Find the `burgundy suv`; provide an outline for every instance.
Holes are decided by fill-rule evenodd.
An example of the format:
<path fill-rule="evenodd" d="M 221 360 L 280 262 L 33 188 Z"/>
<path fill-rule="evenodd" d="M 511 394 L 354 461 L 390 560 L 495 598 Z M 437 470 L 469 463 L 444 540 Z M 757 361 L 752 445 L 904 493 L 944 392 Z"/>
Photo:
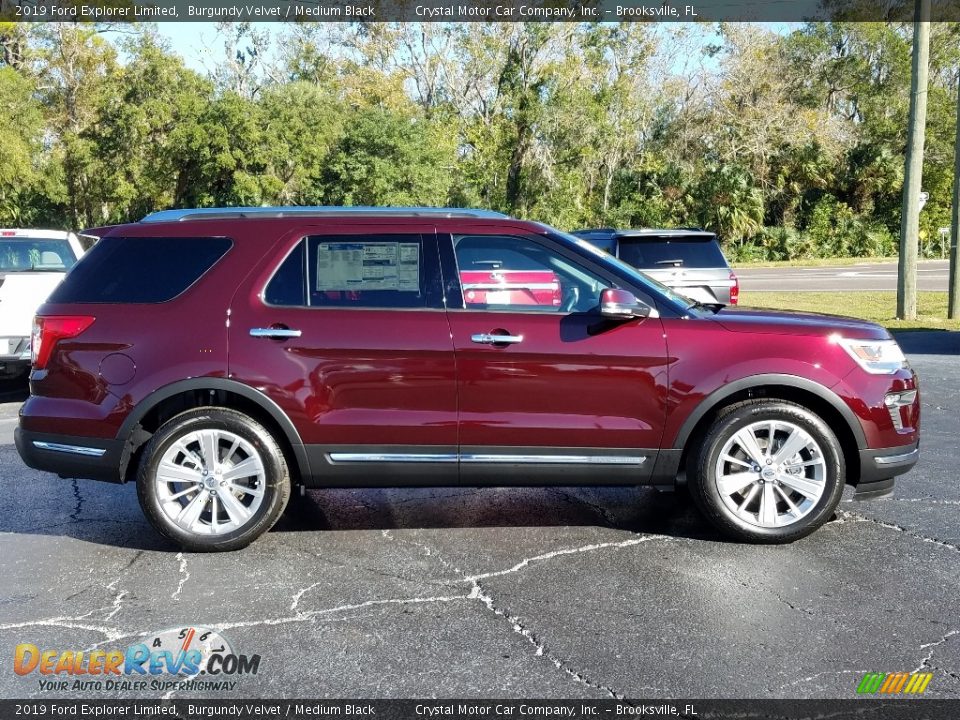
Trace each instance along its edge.
<path fill-rule="evenodd" d="M 453 485 L 649 485 L 670 489 L 685 480 L 699 508 L 721 531 L 741 540 L 784 543 L 807 535 L 832 516 L 846 482 L 862 497 L 886 494 L 918 458 L 919 403 L 916 377 L 888 331 L 868 322 L 838 317 L 695 305 L 582 240 L 545 226 L 479 210 L 356 208 L 260 208 L 163 211 L 128 225 L 99 229 L 100 239 L 40 308 L 34 329 L 31 395 L 22 408 L 15 444 L 27 465 L 69 477 L 136 483 L 143 510 L 158 531 L 187 550 L 227 550 L 243 547 L 274 525 L 295 488 Z"/>

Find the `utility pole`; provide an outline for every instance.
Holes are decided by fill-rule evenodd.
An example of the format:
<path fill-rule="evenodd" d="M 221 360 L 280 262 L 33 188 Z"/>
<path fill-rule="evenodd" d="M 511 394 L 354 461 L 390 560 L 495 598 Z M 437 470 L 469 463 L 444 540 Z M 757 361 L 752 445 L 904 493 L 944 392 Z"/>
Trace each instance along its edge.
<path fill-rule="evenodd" d="M 957 123 L 955 147 L 955 160 L 953 186 L 951 226 L 951 236 L 948 306 L 948 318 L 954 319 L 960 316 L 960 260 L 958 246 L 960 246 L 960 73 L 958 73 Z"/>
<path fill-rule="evenodd" d="M 902 207 L 898 272 L 897 315 L 898 319 L 915 319 L 917 306 L 916 272 L 919 235 L 919 218 L 926 117 L 930 23 L 930 0 L 915 0 L 915 14 L 912 55 L 912 71 L 909 122 Z"/>

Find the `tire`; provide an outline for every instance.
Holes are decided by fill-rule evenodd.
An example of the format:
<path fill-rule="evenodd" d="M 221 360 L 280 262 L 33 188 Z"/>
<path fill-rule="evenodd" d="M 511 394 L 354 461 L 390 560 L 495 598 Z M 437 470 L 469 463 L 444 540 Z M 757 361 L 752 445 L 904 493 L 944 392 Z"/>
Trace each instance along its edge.
<path fill-rule="evenodd" d="M 230 409 L 209 407 L 187 411 L 172 418 L 157 431 L 145 446 L 138 469 L 137 492 L 142 509 L 152 526 L 161 534 L 185 550 L 200 552 L 228 551 L 244 548 L 274 525 L 286 507 L 291 489 L 289 471 L 283 452 L 268 430 L 247 415 Z M 212 467 L 208 457 L 216 454 Z"/>
<path fill-rule="evenodd" d="M 689 488 L 695 504 L 708 521 L 727 536 L 742 541 L 771 544 L 791 542 L 810 534 L 832 517 L 841 498 L 845 476 L 845 462 L 837 437 L 821 418 L 806 408 L 786 401 L 752 400 L 730 406 L 721 412 L 690 456 L 688 467 Z M 774 451 L 769 452 L 771 429 Z"/>

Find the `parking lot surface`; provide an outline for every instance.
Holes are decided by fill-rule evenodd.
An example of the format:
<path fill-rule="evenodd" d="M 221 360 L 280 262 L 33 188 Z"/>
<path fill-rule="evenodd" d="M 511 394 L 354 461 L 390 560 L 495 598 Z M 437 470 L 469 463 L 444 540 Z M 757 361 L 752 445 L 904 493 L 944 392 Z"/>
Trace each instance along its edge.
<path fill-rule="evenodd" d="M 683 500 L 638 488 L 330 490 L 312 492 L 265 537 L 244 551 L 226 554 L 182 554 L 162 541 L 141 516 L 134 487 L 62 479 L 24 468 L 11 442 L 19 403 L 13 394 L 0 408 L 0 695 L 4 697 L 157 697 L 157 691 L 41 691 L 36 673 L 21 678 L 12 671 L 14 647 L 21 642 L 61 650 L 125 648 L 164 629 L 199 626 L 219 630 L 237 652 L 262 656 L 257 675 L 232 676 L 233 689 L 178 693 L 190 697 L 691 697 L 851 698 L 865 672 L 934 672 L 926 696 L 960 699 L 960 512 L 958 420 L 960 409 L 960 335 L 903 335 L 904 346 L 921 376 L 923 404 L 922 461 L 900 481 L 893 498 L 861 503 L 844 502 L 836 519 L 808 538 L 787 546 L 750 546 L 723 541 Z"/>

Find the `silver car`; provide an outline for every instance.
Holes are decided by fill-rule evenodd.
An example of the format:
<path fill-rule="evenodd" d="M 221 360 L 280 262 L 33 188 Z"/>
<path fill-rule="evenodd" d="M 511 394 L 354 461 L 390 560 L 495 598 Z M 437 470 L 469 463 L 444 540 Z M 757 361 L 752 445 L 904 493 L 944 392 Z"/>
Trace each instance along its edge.
<path fill-rule="evenodd" d="M 606 228 L 581 230 L 573 233 L 626 262 L 679 293 L 703 304 L 737 304 L 739 297 L 739 283 L 721 250 L 715 233 L 698 229 L 629 229 L 621 230 Z"/>

